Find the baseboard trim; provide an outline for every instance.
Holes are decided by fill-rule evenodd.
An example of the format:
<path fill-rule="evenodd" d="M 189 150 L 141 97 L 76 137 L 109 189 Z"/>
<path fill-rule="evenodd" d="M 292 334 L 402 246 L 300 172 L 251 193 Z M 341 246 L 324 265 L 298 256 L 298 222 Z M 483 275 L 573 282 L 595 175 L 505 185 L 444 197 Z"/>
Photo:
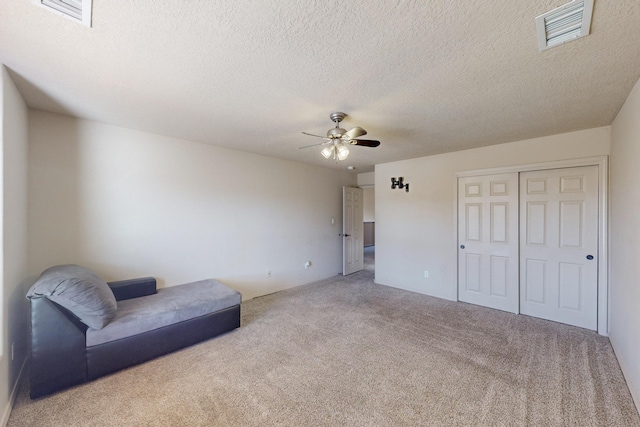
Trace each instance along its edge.
<path fill-rule="evenodd" d="M 0 420 L 0 426 L 6 427 L 19 389 L 25 369 L 27 361 L 27 358 L 25 358 L 20 369 L 18 376 L 14 385 L 7 404 L 3 412 L 2 417 Z"/>
<path fill-rule="evenodd" d="M 622 372 L 628 389 L 636 406 L 636 410 L 640 413 L 640 395 L 637 393 L 640 393 L 640 390 L 636 389 L 635 384 L 632 382 L 630 376 L 626 374 L 629 372 L 626 365 L 616 354 L 616 358 Z M 616 351 L 615 348 L 610 340 L 615 355 Z"/>

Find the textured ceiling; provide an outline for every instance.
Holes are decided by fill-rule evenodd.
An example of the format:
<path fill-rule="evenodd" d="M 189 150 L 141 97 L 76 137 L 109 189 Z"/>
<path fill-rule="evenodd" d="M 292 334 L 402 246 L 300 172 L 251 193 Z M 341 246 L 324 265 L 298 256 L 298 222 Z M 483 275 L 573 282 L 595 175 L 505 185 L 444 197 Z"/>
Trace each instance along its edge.
<path fill-rule="evenodd" d="M 66 20 L 26 0 L 0 0 L 0 61 L 8 67 L 29 107 L 126 127 L 310 164 L 343 169 L 352 164 L 358 172 L 371 171 L 374 164 L 507 142 L 610 124 L 640 75 L 640 0 L 596 0 L 590 36 L 543 52 L 538 51 L 534 17 L 567 2 L 563 0 L 379 0 L 375 2 L 349 0 L 301 1 L 205 0 L 179 1 L 157 0 L 94 0 L 92 28 Z M 368 130 L 367 138 L 383 141 L 379 148 L 352 147 L 348 160 L 337 164 L 320 156 L 320 148 L 297 149 L 320 140 L 301 135 L 301 130 L 322 135 L 333 126 L 328 114 L 337 110 L 348 114 L 341 127 L 361 126 Z"/>

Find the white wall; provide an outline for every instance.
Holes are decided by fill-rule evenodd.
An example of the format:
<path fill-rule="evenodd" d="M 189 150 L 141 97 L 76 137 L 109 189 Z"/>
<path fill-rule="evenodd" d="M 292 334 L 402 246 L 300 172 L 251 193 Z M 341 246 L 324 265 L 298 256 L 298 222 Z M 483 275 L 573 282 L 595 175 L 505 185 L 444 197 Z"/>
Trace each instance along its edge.
<path fill-rule="evenodd" d="M 8 420 L 20 373 L 27 356 L 28 316 L 28 304 L 25 297 L 29 284 L 26 280 L 27 274 L 27 146 L 28 112 L 25 104 L 4 67 L 0 65 L 0 136 L 1 140 L 0 157 L 0 190 L 2 194 L 0 216 L 0 240 L 2 244 L 0 248 L 0 317 L 1 333 L 0 353 L 0 425 L 4 425 Z M 14 343 L 14 356 L 12 361 L 11 347 Z"/>
<path fill-rule="evenodd" d="M 640 193 L 637 186 L 640 178 L 640 83 L 636 83 L 635 87 L 613 123 L 610 165 L 610 339 L 636 404 L 640 409 L 640 244 Z"/>
<path fill-rule="evenodd" d="M 456 222 L 454 215 L 456 171 L 508 166 L 610 154 L 610 127 L 603 127 L 594 129 L 576 132 L 409 160 L 377 165 L 375 170 L 376 258 L 376 282 L 383 284 L 453 300 L 457 298 Z M 404 176 L 404 182 L 410 184 L 410 192 L 390 188 L 390 177 Z M 424 278 L 424 270 L 429 270 L 429 278 Z"/>
<path fill-rule="evenodd" d="M 355 186 L 356 174 L 280 160 L 33 110 L 30 115 L 29 188 L 29 270 L 36 275 L 53 264 L 76 263 L 94 269 L 108 280 L 114 280 L 149 275 L 156 277 L 161 287 L 213 277 L 240 291 L 246 299 L 336 275 L 341 271 L 342 185 Z M 304 269 L 305 261 L 312 261 L 311 269 Z"/>

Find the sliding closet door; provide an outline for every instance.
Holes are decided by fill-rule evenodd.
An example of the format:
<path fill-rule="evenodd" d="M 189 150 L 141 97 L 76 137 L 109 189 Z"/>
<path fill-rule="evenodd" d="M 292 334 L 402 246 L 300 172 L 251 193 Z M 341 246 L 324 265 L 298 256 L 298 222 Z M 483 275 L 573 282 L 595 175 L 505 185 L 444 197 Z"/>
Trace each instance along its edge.
<path fill-rule="evenodd" d="M 466 302 L 511 312 L 518 313 L 518 173 L 501 174 L 460 178 L 458 182 L 458 284 L 459 300 Z"/>
<path fill-rule="evenodd" d="M 527 172 L 521 173 L 520 186 L 520 210 L 521 214 L 520 233 L 520 287 L 520 313 L 556 321 L 593 330 L 597 329 L 597 283 L 598 213 L 598 166 L 586 166 L 582 167 Z"/>

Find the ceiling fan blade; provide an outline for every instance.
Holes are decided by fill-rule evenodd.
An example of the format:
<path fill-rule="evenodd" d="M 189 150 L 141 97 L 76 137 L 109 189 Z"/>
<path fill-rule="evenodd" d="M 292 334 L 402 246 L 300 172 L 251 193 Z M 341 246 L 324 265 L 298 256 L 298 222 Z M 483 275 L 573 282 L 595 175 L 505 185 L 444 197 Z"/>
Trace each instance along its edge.
<path fill-rule="evenodd" d="M 347 136 L 349 139 L 353 139 L 367 134 L 366 130 L 360 127 L 355 127 L 350 130 L 343 135 Z"/>
<path fill-rule="evenodd" d="M 305 132 L 301 132 L 305 135 L 326 139 L 326 137 L 322 136 L 309 133 Z"/>
<path fill-rule="evenodd" d="M 318 143 L 305 146 L 299 147 L 299 149 L 309 148 L 312 147 L 324 145 L 329 143 L 332 141 L 327 141 L 319 143 Z"/>
<path fill-rule="evenodd" d="M 349 141 L 349 144 L 370 147 L 377 147 L 381 144 L 380 141 L 374 140 L 365 140 L 353 139 Z"/>

